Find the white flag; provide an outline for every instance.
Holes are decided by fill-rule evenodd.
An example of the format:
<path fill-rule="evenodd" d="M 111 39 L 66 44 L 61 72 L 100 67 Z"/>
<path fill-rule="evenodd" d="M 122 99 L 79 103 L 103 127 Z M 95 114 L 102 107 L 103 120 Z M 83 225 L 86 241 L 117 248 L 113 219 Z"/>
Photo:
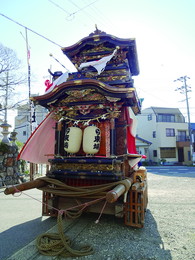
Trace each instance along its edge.
<path fill-rule="evenodd" d="M 106 66 L 107 62 L 109 62 L 115 54 L 117 50 L 117 48 L 116 48 L 111 55 L 106 56 L 100 59 L 100 60 L 88 62 L 82 63 L 81 64 L 79 67 L 79 69 L 81 69 L 87 67 L 92 66 L 98 71 L 98 75 L 102 73 L 100 72 L 103 72 Z"/>
<path fill-rule="evenodd" d="M 69 72 L 66 72 L 64 73 L 54 81 L 52 85 L 45 93 L 46 94 L 50 92 L 56 87 L 64 82 L 66 82 L 69 76 Z"/>

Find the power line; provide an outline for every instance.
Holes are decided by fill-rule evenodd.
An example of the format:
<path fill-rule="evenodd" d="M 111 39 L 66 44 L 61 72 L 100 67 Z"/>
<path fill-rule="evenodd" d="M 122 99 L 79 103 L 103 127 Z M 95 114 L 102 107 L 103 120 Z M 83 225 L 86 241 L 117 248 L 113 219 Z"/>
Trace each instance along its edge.
<path fill-rule="evenodd" d="M 58 8 L 60 9 L 68 15 L 70 15 L 72 14 L 68 12 L 63 8 L 59 5 L 53 1 L 51 0 L 47 0 L 50 2 Z"/>
<path fill-rule="evenodd" d="M 74 15 L 80 11 L 82 11 L 93 4 L 99 0 L 96 0 L 89 4 L 81 8 L 77 5 L 71 0 L 67 0 L 74 5 L 74 6 L 78 8 L 78 10 L 77 11 L 70 14 L 71 15 L 69 16 Z"/>
<path fill-rule="evenodd" d="M 1 13 L 0 14 L 0 15 L 9 20 L 22 27 L 29 31 L 30 31 L 35 34 L 52 43 L 56 45 L 61 48 L 62 48 L 62 46 L 53 41 L 39 33 L 38 33 L 35 31 L 27 27 L 20 23 L 5 15 Z"/>
<path fill-rule="evenodd" d="M 94 5 L 89 7 L 91 10 L 91 12 L 89 13 L 94 12 L 95 16 L 99 18 L 100 24 L 101 24 L 106 28 L 109 30 L 112 29 L 113 21 L 112 21 L 106 16 Z M 99 25 L 99 22 L 97 22 L 95 23 Z"/>
<path fill-rule="evenodd" d="M 70 0 L 68 1 L 77 8 L 78 8 L 78 10 L 74 12 L 71 13 L 67 11 L 61 6 L 55 2 L 51 0 L 47 0 L 58 8 L 60 9 L 67 14 L 66 20 L 68 20 L 68 18 L 72 16 L 72 20 L 73 19 L 75 14 L 81 11 L 82 11 L 96 2 L 100 0 L 96 0 L 91 3 L 88 4 L 81 8 L 72 1 Z"/>
<path fill-rule="evenodd" d="M 68 0 L 71 4 L 75 6 L 78 10 L 75 10 L 77 11 L 71 13 L 67 11 L 61 6 L 55 2 L 51 0 L 47 0 L 50 2 L 58 8 L 60 9 L 67 14 L 66 20 L 70 21 L 71 20 L 75 18 L 75 14 L 79 13 L 77 12 L 82 12 L 86 14 L 86 18 L 87 17 L 95 24 L 103 24 L 101 25 L 105 27 L 108 26 L 104 23 L 102 23 L 102 18 L 99 19 L 99 21 L 98 22 L 99 15 L 97 16 L 96 14 L 95 19 L 96 17 L 96 21 L 94 20 L 94 16 L 90 14 L 92 13 L 91 12 L 87 12 L 85 9 L 89 8 L 93 8 L 97 9 L 92 5 L 96 2 L 100 0 L 96 0 L 90 3 L 85 5 L 82 7 L 81 7 L 72 1 L 70 0 Z"/>

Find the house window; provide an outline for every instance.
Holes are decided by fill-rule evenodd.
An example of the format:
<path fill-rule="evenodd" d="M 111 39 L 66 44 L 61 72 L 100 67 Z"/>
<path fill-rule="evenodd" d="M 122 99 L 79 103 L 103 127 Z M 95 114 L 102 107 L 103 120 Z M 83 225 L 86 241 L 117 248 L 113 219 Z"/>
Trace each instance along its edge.
<path fill-rule="evenodd" d="M 149 114 L 148 117 L 148 121 L 151 121 L 152 119 L 152 114 Z"/>
<path fill-rule="evenodd" d="M 186 131 L 178 131 L 178 134 L 177 141 L 186 141 L 187 140 L 186 135 Z"/>
<path fill-rule="evenodd" d="M 144 148 L 144 154 L 147 155 L 148 153 L 148 148 Z"/>
<path fill-rule="evenodd" d="M 158 122 L 175 122 L 175 115 L 171 114 L 158 114 Z"/>
<path fill-rule="evenodd" d="M 26 136 L 26 131 L 23 131 L 23 136 Z"/>
<path fill-rule="evenodd" d="M 160 157 L 163 158 L 176 158 L 176 149 L 171 147 L 162 147 L 164 148 L 160 148 Z"/>
<path fill-rule="evenodd" d="M 174 137 L 175 135 L 175 129 L 173 128 L 166 128 L 166 137 Z"/>
<path fill-rule="evenodd" d="M 156 139 L 156 131 L 153 131 L 152 135 L 154 139 L 155 137 Z"/>
<path fill-rule="evenodd" d="M 153 150 L 153 157 L 157 157 L 157 150 Z"/>

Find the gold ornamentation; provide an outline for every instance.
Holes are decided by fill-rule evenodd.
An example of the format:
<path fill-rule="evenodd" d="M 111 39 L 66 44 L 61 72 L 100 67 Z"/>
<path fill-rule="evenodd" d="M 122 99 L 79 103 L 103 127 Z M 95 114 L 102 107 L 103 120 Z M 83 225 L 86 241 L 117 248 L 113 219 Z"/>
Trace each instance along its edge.
<path fill-rule="evenodd" d="M 127 81 L 129 78 L 125 75 L 116 76 L 118 75 L 112 76 L 111 74 L 110 76 L 102 77 L 98 77 L 98 79 L 105 82 L 110 81 L 117 81 L 115 80 Z"/>
<path fill-rule="evenodd" d="M 126 70 L 124 69 L 119 69 L 115 70 L 106 70 L 101 73 L 101 76 L 113 76 L 120 75 L 118 76 L 123 75 L 127 75 L 128 74 Z"/>
<path fill-rule="evenodd" d="M 94 35 L 93 37 L 94 41 L 100 41 L 100 39 L 99 35 Z"/>
<path fill-rule="evenodd" d="M 120 98 L 116 98 L 108 96 L 106 96 L 106 99 L 110 102 L 116 102 L 122 99 Z"/>
<path fill-rule="evenodd" d="M 58 100 L 56 99 L 52 101 L 47 103 L 47 105 L 50 105 L 56 102 Z"/>
<path fill-rule="evenodd" d="M 82 80 L 76 80 L 72 82 L 76 85 L 80 85 L 82 82 Z"/>
<path fill-rule="evenodd" d="M 114 169 L 113 165 L 107 164 L 81 164 L 73 163 L 75 164 L 67 163 L 61 163 L 59 164 L 53 164 L 52 166 L 52 170 L 65 170 L 78 171 L 83 171 L 87 170 L 96 173 L 100 171 L 110 171 L 114 170 Z"/>
<path fill-rule="evenodd" d="M 62 100 L 59 104 L 59 106 L 63 106 L 63 105 L 71 102 L 86 101 L 104 101 L 105 99 L 106 98 L 102 95 L 98 93 L 96 93 L 94 89 L 87 89 L 85 90 L 79 90 L 67 91 L 67 93 L 69 96 Z"/>
<path fill-rule="evenodd" d="M 86 54 L 96 52 L 103 52 L 108 51 L 112 53 L 114 50 L 113 48 L 109 48 L 104 46 L 103 44 L 98 44 L 100 45 L 94 46 L 90 49 L 89 50 L 85 50 L 81 53 L 85 55 Z"/>
<path fill-rule="evenodd" d="M 105 99 L 106 99 L 106 97 L 109 102 L 110 103 L 98 104 L 89 104 L 81 105 L 67 106 L 63 106 L 62 104 L 65 103 L 63 99 L 61 102 L 61 105 L 60 107 L 50 109 L 55 112 L 54 113 L 53 118 L 55 118 L 58 122 L 60 119 L 72 122 L 76 124 L 80 123 L 85 125 L 89 125 L 90 122 L 94 122 L 95 121 L 100 122 L 100 120 L 106 120 L 112 118 L 118 118 L 121 112 L 120 110 L 123 103 L 121 102 L 119 103 L 120 98 L 108 97 L 106 95 Z M 91 113 L 91 111 L 98 111 L 98 113 L 91 115 L 93 116 L 92 118 L 82 119 L 77 119 L 78 115 L 81 114 L 85 115 Z M 104 112 L 107 111 L 106 113 Z"/>

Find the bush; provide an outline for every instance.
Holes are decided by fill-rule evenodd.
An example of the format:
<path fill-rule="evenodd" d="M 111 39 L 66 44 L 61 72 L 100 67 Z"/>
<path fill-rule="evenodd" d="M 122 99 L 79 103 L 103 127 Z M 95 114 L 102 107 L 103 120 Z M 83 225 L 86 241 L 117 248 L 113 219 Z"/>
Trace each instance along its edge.
<path fill-rule="evenodd" d="M 10 151 L 10 146 L 5 143 L 1 142 L 0 143 L 0 153 L 5 154 L 5 153 L 9 153 Z"/>

